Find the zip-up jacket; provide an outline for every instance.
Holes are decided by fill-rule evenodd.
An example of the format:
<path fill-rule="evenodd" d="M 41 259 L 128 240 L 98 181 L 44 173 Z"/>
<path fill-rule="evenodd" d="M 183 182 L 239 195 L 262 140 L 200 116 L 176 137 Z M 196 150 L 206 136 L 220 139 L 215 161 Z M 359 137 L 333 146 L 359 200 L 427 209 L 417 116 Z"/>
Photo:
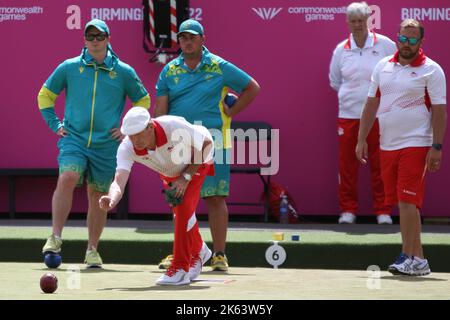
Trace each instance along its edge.
<path fill-rule="evenodd" d="M 333 53 L 329 74 L 330 86 L 338 92 L 339 106 L 339 118 L 350 119 L 359 119 L 363 108 L 367 98 L 367 93 L 369 89 L 372 72 L 376 64 L 385 57 L 394 54 L 396 50 L 396 44 L 387 37 L 370 31 L 363 48 L 358 48 L 352 34 L 347 39 L 338 44 Z"/>
<path fill-rule="evenodd" d="M 75 139 L 87 147 L 92 148 L 103 146 L 107 147 L 119 143 L 111 137 L 110 129 L 119 127 L 125 104 L 126 96 L 133 102 L 133 106 L 141 106 L 148 109 L 150 105 L 150 98 L 141 81 L 132 67 L 120 60 L 108 44 L 107 56 L 102 64 L 98 64 L 88 52 L 87 48 L 83 48 L 81 55 L 65 61 L 58 66 L 44 84 L 38 95 L 38 105 L 43 118 L 52 131 L 57 132 L 62 126 Z M 55 112 L 55 101 L 57 97 L 65 89 L 65 99 L 64 120 L 60 121 Z"/>

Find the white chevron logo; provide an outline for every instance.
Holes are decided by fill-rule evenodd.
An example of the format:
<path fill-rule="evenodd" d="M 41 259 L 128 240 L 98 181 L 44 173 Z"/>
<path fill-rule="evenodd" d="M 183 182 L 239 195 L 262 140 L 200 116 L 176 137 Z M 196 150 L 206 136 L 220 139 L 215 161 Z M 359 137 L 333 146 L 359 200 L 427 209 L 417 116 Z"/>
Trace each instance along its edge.
<path fill-rule="evenodd" d="M 252 9 L 261 19 L 266 20 L 270 20 L 274 18 L 283 8 L 252 8 Z"/>

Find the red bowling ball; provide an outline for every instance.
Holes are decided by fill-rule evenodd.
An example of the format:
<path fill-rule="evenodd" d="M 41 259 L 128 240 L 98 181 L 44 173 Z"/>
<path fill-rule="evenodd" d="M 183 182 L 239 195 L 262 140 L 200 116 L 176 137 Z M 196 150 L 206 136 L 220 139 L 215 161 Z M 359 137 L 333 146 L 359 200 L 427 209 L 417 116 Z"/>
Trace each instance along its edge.
<path fill-rule="evenodd" d="M 46 273 L 41 277 L 40 282 L 40 286 L 43 292 L 46 293 L 51 293 L 55 292 L 58 286 L 58 280 L 56 276 L 54 274 L 50 273 Z"/>

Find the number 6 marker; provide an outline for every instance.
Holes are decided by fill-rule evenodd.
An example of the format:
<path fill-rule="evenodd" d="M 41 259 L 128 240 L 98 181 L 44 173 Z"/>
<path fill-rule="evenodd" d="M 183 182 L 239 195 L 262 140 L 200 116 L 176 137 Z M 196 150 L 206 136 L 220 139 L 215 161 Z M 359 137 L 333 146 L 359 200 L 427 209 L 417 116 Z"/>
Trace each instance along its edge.
<path fill-rule="evenodd" d="M 278 241 L 274 241 L 274 244 L 267 249 L 265 255 L 266 261 L 276 269 L 285 262 L 286 258 L 286 252 L 282 246 L 278 245 Z"/>

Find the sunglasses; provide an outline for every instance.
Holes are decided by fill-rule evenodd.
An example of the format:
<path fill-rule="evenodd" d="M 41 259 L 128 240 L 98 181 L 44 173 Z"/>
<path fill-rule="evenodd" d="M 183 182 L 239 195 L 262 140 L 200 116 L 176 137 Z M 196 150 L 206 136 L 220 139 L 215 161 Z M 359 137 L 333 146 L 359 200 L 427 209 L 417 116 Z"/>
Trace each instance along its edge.
<path fill-rule="evenodd" d="M 422 39 L 420 38 L 409 38 L 405 36 L 401 35 L 398 35 L 397 38 L 398 42 L 403 43 L 409 42 L 410 45 L 415 45 Z"/>
<path fill-rule="evenodd" d="M 103 41 L 108 37 L 106 33 L 100 33 L 96 34 L 85 34 L 85 39 L 88 41 L 92 41 L 96 38 L 99 41 Z"/>

